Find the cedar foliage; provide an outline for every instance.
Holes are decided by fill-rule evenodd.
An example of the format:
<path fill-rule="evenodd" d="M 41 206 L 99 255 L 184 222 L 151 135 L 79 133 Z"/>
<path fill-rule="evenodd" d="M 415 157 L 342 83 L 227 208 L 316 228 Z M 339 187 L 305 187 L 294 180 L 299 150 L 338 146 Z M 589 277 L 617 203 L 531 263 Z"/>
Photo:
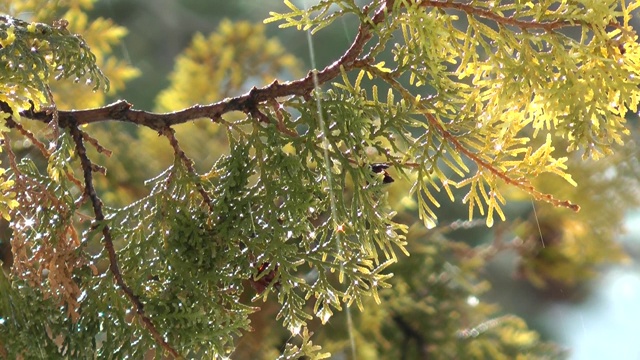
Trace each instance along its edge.
<path fill-rule="evenodd" d="M 485 1 L 375 0 L 363 7 L 352 0 L 324 0 L 305 10 L 285 0 L 285 12 L 274 11 L 265 22 L 317 33 L 343 16 L 358 19 L 358 32 L 351 47 L 333 64 L 300 77 L 302 65 L 276 40 L 265 37 L 263 24 L 223 22 L 213 35 L 198 34 L 176 62 L 170 86 L 159 94 L 156 113 L 133 109 L 125 100 L 106 105 L 103 89 L 113 95 L 139 72 L 111 53 L 127 31 L 104 18 L 88 20 L 92 1 L 40 1 L 0 2 L 0 87 L 4 157 L 0 188 L 0 212 L 7 223 L 11 255 L 3 258 L 6 276 L 0 276 L 0 358 L 155 357 L 326 358 L 330 352 L 365 358 L 558 358 L 566 354 L 557 346 L 545 342 L 516 315 L 498 316 L 498 309 L 477 299 L 491 285 L 478 274 L 496 253 L 510 249 L 520 253 L 520 274 L 539 288 L 558 282 L 572 287 L 594 276 L 597 264 L 625 259 L 612 240 L 625 208 L 639 204 L 637 193 L 622 193 L 635 183 L 639 170 L 625 115 L 637 112 L 640 52 L 630 16 L 640 3 L 609 0 L 551 1 Z M 452 240 L 451 231 L 507 219 L 507 200 L 540 202 L 537 216 L 497 230 L 491 243 L 474 246 Z M 438 224 L 439 207 L 448 199 L 466 204 L 468 220 Z M 598 210 L 604 197 L 610 199 L 606 220 Z M 258 349 L 242 348 L 243 339 L 253 337 Z M 344 320 L 346 306 L 360 311 Z M 386 164 L 386 171 L 372 171 L 372 164 Z M 616 173 L 608 177 L 597 176 L 609 168 Z M 13 17 L 28 12 L 29 22 Z"/>

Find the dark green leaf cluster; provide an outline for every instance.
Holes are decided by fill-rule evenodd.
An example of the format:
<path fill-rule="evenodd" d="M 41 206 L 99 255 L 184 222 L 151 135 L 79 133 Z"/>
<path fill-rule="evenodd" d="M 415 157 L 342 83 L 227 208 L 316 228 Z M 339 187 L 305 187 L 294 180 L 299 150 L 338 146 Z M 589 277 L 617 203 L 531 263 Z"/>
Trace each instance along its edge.
<path fill-rule="evenodd" d="M 66 315 L 59 311 L 54 301 L 50 298 L 45 300 L 42 293 L 28 284 L 15 281 L 10 282 L 8 278 L 0 275 L 0 316 L 0 333 L 8 353 L 4 355 L 12 359 L 21 356 L 25 358 L 50 358 L 55 359 L 58 352 L 58 347 L 52 339 L 41 335 L 51 330 L 51 324 L 32 319 L 46 319 L 53 324 L 66 321 Z"/>

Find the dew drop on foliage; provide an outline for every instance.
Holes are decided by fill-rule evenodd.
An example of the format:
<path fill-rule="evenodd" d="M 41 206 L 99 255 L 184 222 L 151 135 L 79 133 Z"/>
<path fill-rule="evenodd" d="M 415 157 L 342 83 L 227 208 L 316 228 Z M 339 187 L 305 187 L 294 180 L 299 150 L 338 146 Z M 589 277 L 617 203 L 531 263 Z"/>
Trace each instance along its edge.
<path fill-rule="evenodd" d="M 326 324 L 331 317 L 332 315 L 331 311 L 324 307 L 323 307 L 318 311 L 317 315 L 320 320 L 321 320 L 322 324 Z"/>
<path fill-rule="evenodd" d="M 302 327 L 301 325 L 296 323 L 297 324 L 292 324 L 292 325 L 290 329 L 292 335 L 296 336 L 300 334 L 301 328 Z"/>
<path fill-rule="evenodd" d="M 397 233 L 391 229 L 390 228 L 386 230 L 386 235 L 390 238 L 397 238 Z"/>
<path fill-rule="evenodd" d="M 433 219 L 429 218 L 425 218 L 425 225 L 427 228 L 428 229 L 432 229 L 436 227 L 436 223 Z"/>

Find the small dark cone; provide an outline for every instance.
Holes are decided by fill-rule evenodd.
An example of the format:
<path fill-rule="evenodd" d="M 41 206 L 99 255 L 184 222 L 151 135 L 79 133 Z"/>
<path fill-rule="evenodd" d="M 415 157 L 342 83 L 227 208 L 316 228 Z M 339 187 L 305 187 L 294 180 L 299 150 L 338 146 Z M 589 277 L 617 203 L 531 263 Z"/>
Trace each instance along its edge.
<path fill-rule="evenodd" d="M 390 165 L 385 163 L 376 163 L 370 165 L 373 172 L 377 174 L 381 173 L 384 175 L 383 182 L 384 184 L 388 184 L 393 182 L 395 181 L 386 170 L 390 167 Z"/>

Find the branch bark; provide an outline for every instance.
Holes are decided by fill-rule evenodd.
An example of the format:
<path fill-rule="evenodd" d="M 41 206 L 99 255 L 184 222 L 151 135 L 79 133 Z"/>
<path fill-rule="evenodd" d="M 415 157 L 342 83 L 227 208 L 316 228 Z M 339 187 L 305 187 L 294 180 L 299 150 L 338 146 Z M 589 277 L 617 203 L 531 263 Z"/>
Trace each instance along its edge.
<path fill-rule="evenodd" d="M 162 132 L 169 127 L 197 119 L 208 118 L 217 123 L 223 114 L 234 111 L 239 111 L 250 115 L 255 112 L 258 104 L 283 97 L 297 96 L 308 97 L 315 88 L 314 79 L 315 70 L 311 70 L 304 78 L 280 84 L 277 80 L 262 88 L 254 87 L 246 94 L 207 105 L 197 105 L 174 112 L 164 113 L 156 113 L 133 109 L 133 105 L 125 100 L 120 100 L 108 105 L 99 108 L 78 110 L 59 110 L 57 114 L 60 127 L 66 128 L 73 124 L 81 125 L 113 120 L 126 122 L 148 127 L 157 131 Z M 349 70 L 370 60 L 357 58 L 363 53 L 364 47 L 373 36 L 371 25 L 367 24 L 361 24 L 356 37 L 347 51 L 336 61 L 316 73 L 318 85 L 321 85 L 339 76 L 341 69 Z M 48 123 L 52 121 L 54 114 L 50 111 L 35 111 L 31 109 L 20 112 L 21 117 L 32 119 Z M 377 10 L 372 19 L 373 25 L 382 22 L 386 13 L 386 6 L 392 6 L 393 1 L 388 1 Z"/>

